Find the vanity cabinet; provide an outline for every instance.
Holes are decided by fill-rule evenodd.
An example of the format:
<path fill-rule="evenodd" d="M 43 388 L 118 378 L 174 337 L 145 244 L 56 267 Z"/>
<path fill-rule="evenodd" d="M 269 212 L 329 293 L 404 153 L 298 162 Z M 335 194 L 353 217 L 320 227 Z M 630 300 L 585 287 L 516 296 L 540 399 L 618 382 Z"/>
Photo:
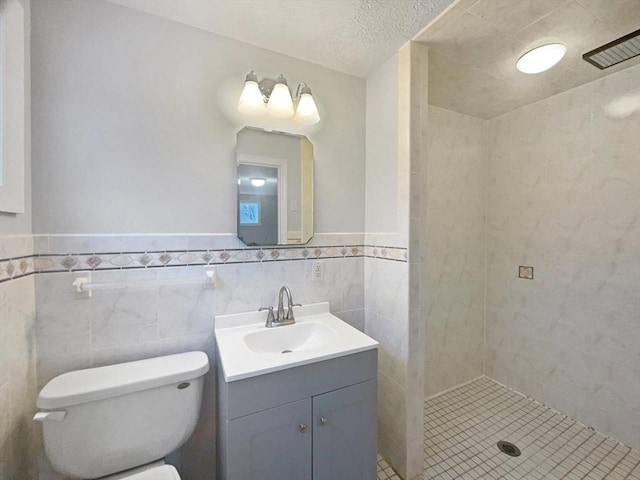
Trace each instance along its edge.
<path fill-rule="evenodd" d="M 312 470 L 311 400 L 307 399 L 242 417 L 229 422 L 228 431 L 228 453 L 227 478 L 277 480 L 312 480 Z"/>
<path fill-rule="evenodd" d="M 377 349 L 367 351 L 232 382 L 225 382 L 223 373 L 218 365 L 218 453 L 219 479 L 232 480 L 374 480 L 376 476 L 376 387 Z"/>

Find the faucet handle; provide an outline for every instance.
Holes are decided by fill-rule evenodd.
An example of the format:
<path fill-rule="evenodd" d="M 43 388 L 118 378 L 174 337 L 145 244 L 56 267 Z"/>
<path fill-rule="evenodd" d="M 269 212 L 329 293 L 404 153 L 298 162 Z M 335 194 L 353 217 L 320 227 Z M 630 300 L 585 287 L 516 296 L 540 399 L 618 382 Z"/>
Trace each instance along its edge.
<path fill-rule="evenodd" d="M 293 311 L 293 307 L 298 306 L 303 306 L 300 304 L 295 304 L 291 303 L 288 305 L 287 312 L 285 319 L 288 320 L 295 320 L 294 314 Z"/>
<path fill-rule="evenodd" d="M 261 307 L 260 306 L 259 311 L 263 311 L 268 310 L 266 325 L 267 327 L 271 327 L 274 323 L 275 319 L 272 306 L 268 306 L 270 307 Z"/>

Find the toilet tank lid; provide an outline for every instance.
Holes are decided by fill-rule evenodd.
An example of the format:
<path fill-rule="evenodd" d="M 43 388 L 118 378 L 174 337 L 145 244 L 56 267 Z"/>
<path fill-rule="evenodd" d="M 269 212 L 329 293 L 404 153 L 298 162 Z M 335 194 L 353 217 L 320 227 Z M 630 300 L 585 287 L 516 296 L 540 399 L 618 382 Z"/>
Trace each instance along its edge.
<path fill-rule="evenodd" d="M 106 366 L 69 372 L 54 378 L 45 385 L 38 396 L 36 404 L 38 408 L 49 409 L 62 408 L 144 390 L 174 383 L 192 380 L 205 374 L 209 369 L 208 356 L 203 352 L 195 351 Z"/>

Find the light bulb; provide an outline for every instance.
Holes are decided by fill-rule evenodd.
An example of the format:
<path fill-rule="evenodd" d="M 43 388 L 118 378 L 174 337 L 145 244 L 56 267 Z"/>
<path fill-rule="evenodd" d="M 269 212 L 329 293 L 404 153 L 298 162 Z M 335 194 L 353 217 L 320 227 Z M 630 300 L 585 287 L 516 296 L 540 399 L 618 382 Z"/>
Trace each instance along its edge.
<path fill-rule="evenodd" d="M 265 104 L 257 80 L 257 75 L 252 71 L 247 75 L 244 88 L 240 97 L 238 104 L 238 111 L 246 115 L 255 116 L 261 115 L 265 113 Z"/>
<path fill-rule="evenodd" d="M 552 43 L 535 48 L 521 56 L 517 62 L 516 66 L 519 71 L 529 74 L 536 74 L 547 70 L 554 66 L 562 59 L 566 52 L 566 48 L 565 45 L 558 43 Z"/>
<path fill-rule="evenodd" d="M 296 111 L 295 120 L 304 125 L 311 125 L 317 123 L 320 119 L 316 104 L 310 91 L 307 93 L 302 93 L 299 100 Z"/>
<path fill-rule="evenodd" d="M 288 118 L 292 117 L 294 113 L 293 108 L 293 104 L 290 92 L 286 82 L 286 79 L 281 75 L 277 80 L 267 104 L 267 113 L 278 118 Z"/>
<path fill-rule="evenodd" d="M 262 178 L 251 178 L 251 184 L 255 187 L 262 187 L 266 183 L 266 179 Z"/>

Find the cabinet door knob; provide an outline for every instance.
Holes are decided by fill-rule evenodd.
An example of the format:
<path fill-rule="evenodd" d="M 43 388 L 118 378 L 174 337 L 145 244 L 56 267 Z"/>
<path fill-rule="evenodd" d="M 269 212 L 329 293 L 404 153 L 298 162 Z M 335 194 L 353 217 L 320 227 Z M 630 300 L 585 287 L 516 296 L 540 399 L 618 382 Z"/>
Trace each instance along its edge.
<path fill-rule="evenodd" d="M 322 417 L 320 419 L 320 423 L 322 426 L 326 426 L 328 424 L 328 420 L 326 418 Z"/>
<path fill-rule="evenodd" d="M 300 424 L 298 427 L 299 432 L 301 433 L 305 433 L 307 430 L 307 425 L 303 424 Z"/>

